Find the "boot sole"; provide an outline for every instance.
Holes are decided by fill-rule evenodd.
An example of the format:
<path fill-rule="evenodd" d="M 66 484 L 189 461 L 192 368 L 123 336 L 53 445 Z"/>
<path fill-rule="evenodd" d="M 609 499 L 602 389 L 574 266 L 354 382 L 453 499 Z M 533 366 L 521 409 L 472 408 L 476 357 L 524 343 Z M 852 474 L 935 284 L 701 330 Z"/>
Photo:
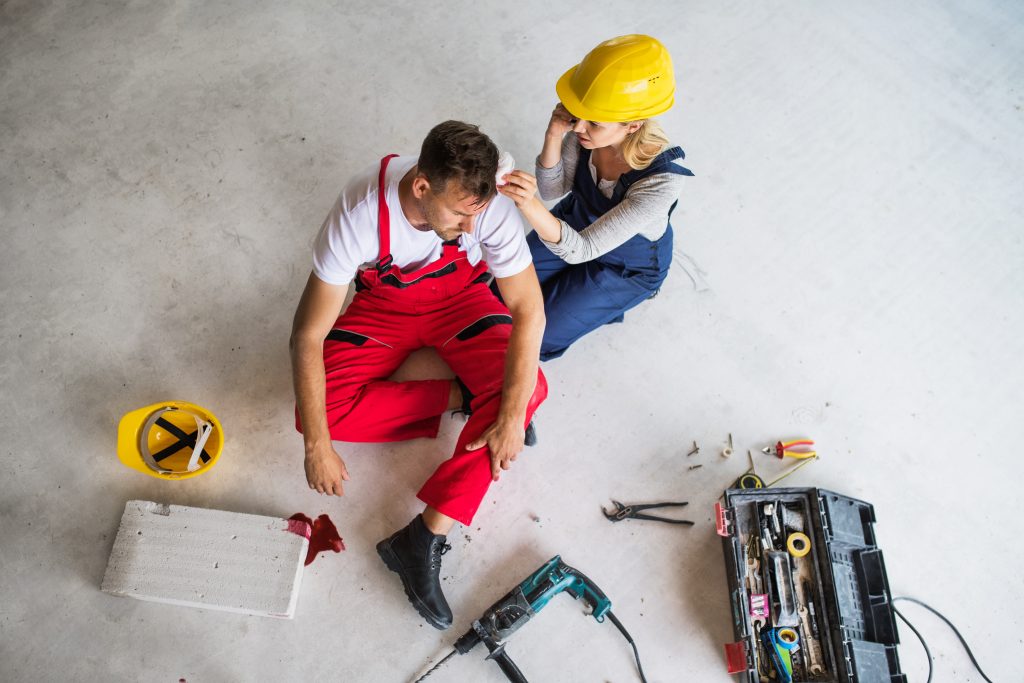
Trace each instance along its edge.
<path fill-rule="evenodd" d="M 425 608 L 421 600 L 415 596 L 405 576 L 400 562 L 390 547 L 387 539 L 378 543 L 376 547 L 378 554 L 388 569 L 398 574 L 401 580 L 406 597 L 419 614 L 432 626 L 439 630 L 447 630 L 452 625 L 440 622 Z"/>

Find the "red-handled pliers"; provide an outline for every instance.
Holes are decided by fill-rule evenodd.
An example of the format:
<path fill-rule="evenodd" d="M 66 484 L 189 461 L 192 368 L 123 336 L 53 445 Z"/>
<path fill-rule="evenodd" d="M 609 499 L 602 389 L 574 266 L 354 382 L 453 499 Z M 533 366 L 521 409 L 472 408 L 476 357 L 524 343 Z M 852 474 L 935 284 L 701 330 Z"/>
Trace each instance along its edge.
<path fill-rule="evenodd" d="M 787 457 L 798 459 L 807 459 L 816 457 L 817 453 L 814 449 L 814 441 L 807 439 L 785 442 L 778 442 L 773 446 L 769 446 L 762 449 L 763 453 L 771 455 L 773 454 L 780 459 Z M 793 450 L 795 447 L 800 447 L 796 450 Z"/>

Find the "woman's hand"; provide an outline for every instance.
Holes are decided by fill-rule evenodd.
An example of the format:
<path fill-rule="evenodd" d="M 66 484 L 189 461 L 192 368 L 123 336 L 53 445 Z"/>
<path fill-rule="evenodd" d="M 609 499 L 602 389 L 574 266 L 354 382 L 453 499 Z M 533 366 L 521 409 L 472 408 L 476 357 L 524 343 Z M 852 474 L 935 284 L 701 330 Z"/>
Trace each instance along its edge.
<path fill-rule="evenodd" d="M 553 243 L 558 243 L 561 239 L 562 223 L 552 215 L 536 195 L 537 187 L 537 182 L 535 177 L 521 170 L 516 170 L 505 176 L 507 184 L 498 188 L 500 193 L 512 199 L 527 221 L 543 240 Z"/>
<path fill-rule="evenodd" d="M 522 210 L 534 199 L 537 189 L 537 182 L 534 176 L 524 171 L 519 170 L 515 170 L 505 176 L 506 184 L 498 188 L 499 192 L 513 200 L 518 208 Z"/>
<path fill-rule="evenodd" d="M 575 124 L 576 120 L 561 103 L 558 103 L 552 112 L 547 131 L 548 136 L 557 138 L 559 141 L 566 133 L 570 132 Z"/>

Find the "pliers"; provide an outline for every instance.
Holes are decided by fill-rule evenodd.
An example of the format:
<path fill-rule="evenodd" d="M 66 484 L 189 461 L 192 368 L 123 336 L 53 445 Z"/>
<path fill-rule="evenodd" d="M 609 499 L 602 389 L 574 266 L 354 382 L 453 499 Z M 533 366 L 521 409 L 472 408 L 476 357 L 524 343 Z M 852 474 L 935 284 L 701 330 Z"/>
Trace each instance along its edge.
<path fill-rule="evenodd" d="M 612 503 L 617 507 L 612 511 L 602 508 L 604 514 L 611 522 L 617 522 L 626 519 L 636 519 L 658 521 L 675 524 L 681 524 L 692 526 L 694 522 L 687 520 L 674 519 L 643 514 L 639 511 L 657 508 L 668 507 L 679 507 L 688 505 L 688 502 L 674 502 L 626 505 L 612 499 Z"/>
<path fill-rule="evenodd" d="M 772 446 L 765 447 L 762 452 L 769 455 L 773 454 L 778 458 L 789 457 L 797 459 L 807 459 L 816 457 L 817 453 L 814 449 L 814 441 L 807 439 L 787 442 L 777 442 L 774 447 Z M 798 450 L 792 450 L 793 447 L 803 447 Z"/>

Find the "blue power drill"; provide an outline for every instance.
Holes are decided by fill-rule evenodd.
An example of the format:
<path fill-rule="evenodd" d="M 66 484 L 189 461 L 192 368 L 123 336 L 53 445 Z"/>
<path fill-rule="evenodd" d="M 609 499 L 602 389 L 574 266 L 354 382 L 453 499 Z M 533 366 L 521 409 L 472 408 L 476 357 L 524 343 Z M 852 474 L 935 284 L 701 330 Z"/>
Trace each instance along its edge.
<path fill-rule="evenodd" d="M 601 624 L 607 616 L 632 646 L 641 680 L 646 683 L 635 643 L 621 623 L 611 611 L 611 602 L 596 584 L 585 575 L 562 561 L 560 556 L 556 555 L 515 588 L 491 606 L 454 645 L 454 650 L 417 680 L 422 681 L 455 654 L 466 654 L 482 642 L 489 651 L 487 659 L 494 660 L 509 680 L 515 683 L 528 683 L 526 678 L 505 650 L 505 641 L 534 616 L 557 594 L 567 592 L 576 599 L 582 599 L 590 606 L 594 619 Z"/>

